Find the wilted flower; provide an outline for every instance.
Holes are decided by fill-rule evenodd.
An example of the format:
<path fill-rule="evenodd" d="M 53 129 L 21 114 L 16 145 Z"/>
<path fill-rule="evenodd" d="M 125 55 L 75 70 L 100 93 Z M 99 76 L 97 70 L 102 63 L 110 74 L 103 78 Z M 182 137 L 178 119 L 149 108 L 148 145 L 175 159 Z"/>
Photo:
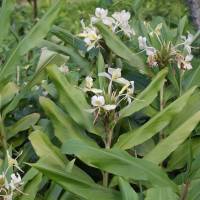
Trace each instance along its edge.
<path fill-rule="evenodd" d="M 180 69 L 187 70 L 192 69 L 192 67 L 190 61 L 192 60 L 193 56 L 194 55 L 187 55 L 185 59 L 184 59 L 183 55 L 179 54 L 177 54 L 175 58 L 178 62 L 178 68 Z"/>
<path fill-rule="evenodd" d="M 7 151 L 8 163 L 9 167 L 13 166 L 18 168 L 19 170 L 23 172 L 18 165 L 17 160 L 17 159 L 22 153 L 22 152 L 14 159 L 10 157 L 8 150 Z"/>
<path fill-rule="evenodd" d="M 69 72 L 69 70 L 68 66 L 64 65 L 63 65 L 59 67 L 60 71 L 64 73 L 64 74 Z"/>

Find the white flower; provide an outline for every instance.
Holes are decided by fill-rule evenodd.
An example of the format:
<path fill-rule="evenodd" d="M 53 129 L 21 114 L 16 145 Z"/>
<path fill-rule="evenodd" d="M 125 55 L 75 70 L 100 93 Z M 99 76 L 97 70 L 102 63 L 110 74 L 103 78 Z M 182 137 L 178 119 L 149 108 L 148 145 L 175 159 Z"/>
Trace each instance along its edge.
<path fill-rule="evenodd" d="M 186 49 L 187 49 L 188 53 L 191 54 L 191 46 L 190 45 L 193 39 L 193 35 L 189 33 L 189 30 L 188 32 L 188 36 L 187 40 L 185 36 L 181 36 L 182 39 L 186 41 L 182 44 L 184 44 Z"/>
<path fill-rule="evenodd" d="M 89 91 L 91 91 L 95 93 L 102 93 L 103 91 L 99 89 L 93 88 L 91 88 L 93 84 L 93 79 L 91 77 L 87 76 L 86 79 L 86 87 L 82 90 L 86 92 Z"/>
<path fill-rule="evenodd" d="M 105 11 L 102 7 L 102 9 L 100 8 L 96 8 L 95 13 L 96 17 L 91 17 L 91 23 L 95 23 L 101 20 L 105 25 L 107 25 L 111 26 L 112 24 L 113 22 L 114 24 L 114 19 L 110 17 L 107 17 L 108 12 L 107 8 Z"/>
<path fill-rule="evenodd" d="M 85 109 L 86 112 L 92 113 L 97 109 L 99 109 L 99 113 L 100 112 L 100 108 L 104 108 L 106 110 L 112 110 L 116 108 L 116 105 L 103 105 L 105 104 L 105 100 L 103 96 L 98 96 L 100 97 L 94 96 L 93 96 L 91 100 L 92 105 L 96 107 L 97 108 L 91 109 Z"/>
<path fill-rule="evenodd" d="M 127 21 L 129 20 L 131 15 L 130 14 L 130 13 L 125 11 L 125 10 L 120 11 L 122 12 L 116 12 L 111 16 L 117 20 L 117 22 L 122 23 L 125 21 L 125 22 L 129 22 Z"/>
<path fill-rule="evenodd" d="M 110 81 L 110 83 L 108 87 L 108 94 L 111 94 L 112 81 L 113 81 L 124 84 L 128 84 L 129 82 L 129 81 L 123 78 L 121 78 L 121 69 L 119 68 L 116 69 L 112 68 L 108 68 L 108 73 L 104 72 L 98 74 L 98 76 L 103 76 L 107 77 Z"/>
<path fill-rule="evenodd" d="M 85 41 L 87 40 L 84 40 L 86 43 L 88 42 L 88 40 L 93 41 L 93 40 L 95 41 L 90 44 L 88 44 L 90 46 L 87 48 L 87 52 L 88 51 L 94 47 L 96 42 L 97 44 L 99 39 L 100 40 L 102 37 L 100 34 L 98 36 L 95 31 L 90 31 L 88 34 L 87 41 L 87 42 Z"/>
<path fill-rule="evenodd" d="M 162 23 L 161 23 L 159 24 L 158 24 L 155 30 L 156 31 L 151 32 L 150 35 L 151 36 L 153 37 L 153 34 L 157 35 L 157 36 L 161 34 L 159 31 L 162 27 Z"/>
<path fill-rule="evenodd" d="M 121 96 L 126 96 L 124 97 L 119 101 L 117 105 L 123 100 L 127 99 L 128 103 L 127 109 L 130 105 L 131 103 L 131 98 L 135 99 L 136 100 L 145 102 L 144 100 L 140 100 L 133 97 L 132 96 L 134 92 L 134 81 L 130 81 L 130 84 L 127 84 L 127 85 L 123 87 L 121 91 L 120 90 L 119 95 L 115 98 L 117 99 Z M 125 89 L 127 89 L 127 93 L 125 94 L 121 94 L 123 93 Z M 128 85 L 131 85 L 131 88 L 127 88 L 130 86 Z"/>
<path fill-rule="evenodd" d="M 12 180 L 11 178 L 11 183 L 9 184 L 13 191 L 14 190 L 17 188 L 18 184 L 22 185 L 24 183 L 19 182 L 21 181 L 21 178 L 19 174 L 17 172 L 17 176 L 13 173 L 11 176 Z"/>
<path fill-rule="evenodd" d="M 147 48 L 146 41 L 146 37 L 139 36 L 138 39 L 139 44 L 139 48 L 142 50 Z"/>
<path fill-rule="evenodd" d="M 8 163 L 9 167 L 13 166 L 18 168 L 19 170 L 23 172 L 18 165 L 17 160 L 17 159 L 22 153 L 22 152 L 14 159 L 10 157 L 8 150 L 7 149 L 7 153 Z"/>
<path fill-rule="evenodd" d="M 192 67 L 190 61 L 192 60 L 193 56 L 194 55 L 189 54 L 191 55 L 187 55 L 185 59 L 184 66 L 184 68 L 188 70 L 191 69 L 192 69 Z"/>
<path fill-rule="evenodd" d="M 98 74 L 98 76 L 104 76 L 113 81 L 124 84 L 128 84 L 129 82 L 129 81 L 123 78 L 121 78 L 121 70 L 123 69 L 119 68 L 116 68 L 118 69 L 110 68 L 109 66 L 108 71 L 108 73 L 104 72 Z"/>
<path fill-rule="evenodd" d="M 69 70 L 68 66 L 64 65 L 63 65 L 59 67 L 60 71 L 65 74 L 66 73 L 70 72 L 69 71 Z"/>

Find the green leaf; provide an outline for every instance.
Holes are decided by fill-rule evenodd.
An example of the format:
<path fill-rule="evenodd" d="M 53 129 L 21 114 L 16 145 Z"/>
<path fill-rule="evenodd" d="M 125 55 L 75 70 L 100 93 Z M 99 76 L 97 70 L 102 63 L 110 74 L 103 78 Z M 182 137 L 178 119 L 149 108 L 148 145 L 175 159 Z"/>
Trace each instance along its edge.
<path fill-rule="evenodd" d="M 113 34 L 108 27 L 103 24 L 102 22 L 97 22 L 99 23 L 95 23 L 96 28 L 97 27 L 106 43 L 109 48 L 117 55 L 129 61 L 131 65 L 140 70 L 144 73 L 148 75 L 149 75 L 149 68 L 146 67 L 146 60 L 142 58 L 138 55 L 132 55 L 135 53 L 129 49 L 120 39 L 117 35 Z M 150 73 L 153 78 L 155 76 L 154 71 L 153 73 L 152 69 Z"/>
<path fill-rule="evenodd" d="M 100 200 L 105 199 L 105 197 L 110 200 L 121 200 L 121 196 L 119 192 L 115 190 L 100 185 L 95 183 L 90 182 L 85 179 L 79 177 L 72 174 L 56 168 L 43 164 L 29 164 L 33 167 L 40 171 L 47 177 L 55 182 L 67 191 L 85 199 L 92 200 Z"/>
<path fill-rule="evenodd" d="M 44 196 L 46 200 L 53 200 L 57 199 L 60 194 L 61 190 L 62 192 L 62 187 L 61 187 L 54 182 L 52 182 L 50 187 L 47 192 L 46 191 Z M 74 165 L 75 159 L 73 159 L 73 160 L 69 162 L 65 170 L 67 172 L 71 173 L 71 171 Z"/>
<path fill-rule="evenodd" d="M 57 0 L 52 6 L 45 14 L 42 18 L 29 32 L 20 42 L 19 44 L 12 49 L 10 53 L 8 58 L 6 59 L 3 67 L 1 71 L 0 72 L 0 80 L 3 80 L 3 76 L 4 78 L 17 64 L 20 60 L 21 56 L 25 55 L 28 52 L 34 47 L 45 37 L 53 23 L 58 16 L 62 8 L 66 1 L 67 0 Z"/>
<path fill-rule="evenodd" d="M 4 110 L 2 115 L 5 119 L 6 114 L 13 110 L 16 107 L 20 100 L 26 93 L 26 91 L 32 87 L 36 84 L 40 83 L 45 77 L 47 75 L 45 67 L 48 65 L 53 64 L 55 64 L 59 66 L 65 63 L 70 58 L 67 56 L 61 55 L 55 52 L 50 51 L 48 50 L 44 50 L 41 55 L 40 59 L 38 63 L 37 68 L 32 78 L 28 83 L 21 91 L 13 100 Z"/>
<path fill-rule="evenodd" d="M 11 18 L 14 8 L 14 4 L 13 0 L 5 0 L 1 1 L 2 3 L 0 17 L 0 25 L 1 29 L 0 34 L 0 45 L 2 41 L 5 37 L 8 31 L 10 26 Z"/>
<path fill-rule="evenodd" d="M 44 97 L 40 97 L 40 103 L 45 112 L 45 113 L 50 119 L 54 128 L 54 132 L 56 137 L 63 143 L 70 139 L 75 138 L 79 138 L 84 140 L 91 144 L 98 146 L 95 141 L 94 141 L 89 137 L 86 135 L 85 130 L 80 126 L 67 114 L 62 111 L 54 102 L 49 99 Z"/>
<path fill-rule="evenodd" d="M 78 89 L 69 84 L 69 83 L 65 77 L 60 71 L 57 67 L 56 65 L 51 65 L 47 67 L 47 68 L 50 78 L 54 83 L 59 93 L 61 103 L 62 103 L 66 110 L 75 122 L 86 129 L 87 130 L 91 132 L 101 136 L 100 132 L 98 130 L 98 125 L 93 125 L 94 117 L 91 113 L 87 113 L 84 109 L 91 109 L 86 100 L 83 93 Z"/>
<path fill-rule="evenodd" d="M 70 60 L 74 63 L 76 63 L 80 68 L 81 66 L 80 73 L 86 76 L 90 73 L 90 67 L 89 69 L 90 63 L 87 59 L 83 57 L 78 53 L 77 49 L 71 46 L 65 46 L 57 45 L 48 41 L 44 40 L 37 45 L 39 48 L 46 47 L 50 50 L 66 55 L 70 56 Z"/>
<path fill-rule="evenodd" d="M 182 91 L 184 92 L 186 91 L 190 88 L 194 86 L 199 84 L 199 77 L 200 71 L 200 67 L 199 63 L 200 59 L 197 59 L 193 62 L 192 63 L 193 68 L 192 69 L 185 72 L 182 83 Z"/>
<path fill-rule="evenodd" d="M 82 51 L 86 52 L 88 47 L 87 47 L 85 42 L 77 37 L 76 35 L 76 37 L 70 33 L 70 32 L 63 29 L 54 25 L 53 25 L 51 29 L 50 30 L 51 33 L 55 35 L 60 39 L 62 40 L 66 43 L 74 47 L 76 48 L 74 49 L 78 49 Z M 93 48 L 88 52 L 92 54 L 98 55 L 98 50 L 94 48 Z"/>
<path fill-rule="evenodd" d="M 158 164 L 162 162 L 163 160 L 169 156 L 171 152 L 172 152 L 180 146 L 187 138 L 200 120 L 200 111 L 198 112 L 190 118 L 184 123 L 172 132 L 171 133 L 167 138 L 161 141 L 160 142 L 154 149 L 143 158 L 144 160 L 148 160 L 156 164 Z"/>
<path fill-rule="evenodd" d="M 8 102 L 12 100 L 14 96 L 20 89 L 20 87 L 15 84 L 16 83 L 10 82 L 7 84 L 6 85 L 0 93 L 0 108 L 7 104 Z"/>
<path fill-rule="evenodd" d="M 105 66 L 103 57 L 100 51 L 99 51 L 97 64 L 98 68 L 98 73 L 97 75 L 100 73 L 105 72 Z M 106 78 L 107 77 L 100 76 L 96 76 L 98 77 L 99 86 L 98 88 L 102 90 L 107 91 L 108 85 Z"/>
<path fill-rule="evenodd" d="M 200 189 L 199 191 L 200 186 L 200 182 L 199 182 L 188 192 L 187 199 L 188 200 L 199 200 L 200 198 Z"/>
<path fill-rule="evenodd" d="M 142 6 L 142 5 L 144 1 L 145 0 L 134 0 L 133 4 L 133 8 L 135 13 L 139 13 L 138 12 Z"/>
<path fill-rule="evenodd" d="M 29 181 L 25 188 L 24 193 L 26 193 L 21 195 L 22 196 L 18 199 L 23 200 L 35 200 L 35 197 L 37 193 L 39 187 L 42 180 L 43 173 L 42 175 L 42 173 L 38 173 L 31 181 Z M 27 194 L 29 195 L 24 195 Z"/>
<path fill-rule="evenodd" d="M 105 149 L 97 148 L 79 139 L 71 139 L 63 144 L 61 148 L 61 153 L 74 154 L 80 159 L 84 162 L 90 163 L 90 165 L 100 168 L 100 169 L 116 175 L 121 176 L 125 178 L 130 178 L 134 180 L 145 180 L 155 187 L 161 186 L 165 187 L 167 186 L 172 188 L 175 192 L 179 193 L 179 189 L 168 177 L 163 171 L 160 167 L 148 161 L 147 161 L 133 157 L 125 151 L 120 149 L 115 148 L 109 149 Z"/>
<path fill-rule="evenodd" d="M 56 52 L 48 50 L 43 50 L 38 63 L 33 77 L 29 83 L 29 85 L 28 89 L 32 88 L 34 85 L 39 84 L 41 83 L 41 79 L 42 80 L 47 76 L 46 67 L 47 66 L 53 64 L 57 64 L 55 65 L 60 66 L 69 60 L 69 56 L 65 56 Z"/>
<path fill-rule="evenodd" d="M 169 161 L 168 162 L 167 169 L 166 167 L 166 172 L 173 171 L 171 170 L 183 168 L 186 164 L 187 163 L 188 151 L 188 141 L 186 141 L 173 152 L 171 157 Z M 200 137 L 196 137 L 191 139 L 193 151 L 193 157 L 195 158 L 200 151 Z"/>
<path fill-rule="evenodd" d="M 143 142 L 147 140 L 153 136 L 161 130 L 167 125 L 168 125 L 171 120 L 179 113 L 186 104 L 190 96 L 191 96 L 195 89 L 195 87 L 193 87 L 179 98 L 164 109 L 157 114 L 147 122 L 139 128 L 137 129 L 124 134 L 119 137 L 119 141 L 113 146 L 116 148 L 128 149 Z"/>
<path fill-rule="evenodd" d="M 157 97 L 158 93 L 163 85 L 165 77 L 165 76 L 168 71 L 167 69 L 164 69 L 156 75 L 156 76 L 146 89 L 137 96 L 136 98 L 143 101 L 141 101 L 133 100 L 129 107 L 128 108 L 126 107 L 121 110 L 120 111 L 121 116 L 118 119 L 118 120 L 122 118 L 130 115 L 137 111 L 138 111 L 143 108 L 147 106 Z M 146 102 L 143 102 L 144 100 Z"/>
<path fill-rule="evenodd" d="M 19 132 L 27 129 L 31 126 L 34 126 L 32 125 L 36 124 L 40 117 L 40 114 L 36 113 L 32 113 L 34 114 L 31 114 L 19 120 L 18 122 L 11 126 L 6 128 L 7 131 L 13 135 L 15 135 Z"/>
<path fill-rule="evenodd" d="M 47 156 L 45 163 L 54 167 L 65 170 L 67 165 L 68 165 L 69 161 L 64 155 L 60 154 L 60 150 L 55 146 L 53 145 L 49 139 L 43 132 L 36 130 L 30 134 L 29 139 L 37 155 L 41 158 L 45 156 Z M 72 173 L 85 179 L 91 182 L 93 182 L 93 180 L 83 171 L 79 168 L 75 166 L 74 167 L 72 170 Z"/>
<path fill-rule="evenodd" d="M 177 200 L 176 197 L 173 192 L 171 188 L 169 187 L 159 187 L 157 188 L 151 188 L 147 191 L 147 195 L 145 199 L 146 200 Z"/>
<path fill-rule="evenodd" d="M 139 200 L 138 196 L 137 195 L 137 194 L 126 180 L 121 177 L 118 176 L 117 179 L 118 177 L 118 183 L 120 191 L 122 196 L 122 200 Z"/>

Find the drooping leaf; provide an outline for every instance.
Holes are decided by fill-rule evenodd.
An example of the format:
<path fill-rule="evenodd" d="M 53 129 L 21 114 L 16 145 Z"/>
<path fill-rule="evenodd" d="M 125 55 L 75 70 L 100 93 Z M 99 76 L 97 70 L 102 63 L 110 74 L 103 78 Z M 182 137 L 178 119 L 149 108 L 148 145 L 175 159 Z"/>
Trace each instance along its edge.
<path fill-rule="evenodd" d="M 89 131 L 98 135 L 101 135 L 98 130 L 98 126 L 93 124 L 94 119 L 93 115 L 83 110 L 86 109 L 91 109 L 91 108 L 88 104 L 82 92 L 78 89 L 73 87 L 67 80 L 57 67 L 56 65 L 51 65 L 47 67 L 47 68 L 50 78 L 54 83 L 59 93 L 61 103 L 62 103 L 66 110 L 74 121 Z"/>
<path fill-rule="evenodd" d="M 109 149 L 105 149 L 97 148 L 79 139 L 71 139 L 63 144 L 61 148 L 61 153 L 74 154 L 80 159 L 84 162 L 93 166 L 100 168 L 100 169 L 116 175 L 121 176 L 125 178 L 130 178 L 134 180 L 145 180 L 151 184 L 151 185 L 156 186 L 171 187 L 175 192 L 179 193 L 179 189 L 167 176 L 160 167 L 148 161 L 147 161 L 133 157 L 125 151 L 120 149 L 115 148 Z"/>
<path fill-rule="evenodd" d="M 21 119 L 13 125 L 9 127 L 6 128 L 8 132 L 12 134 L 12 135 L 16 135 L 19 132 L 27 129 L 31 126 L 35 124 L 36 124 L 40 117 L 40 114 L 36 113 L 32 113 L 34 114 L 31 114 Z"/>
<path fill-rule="evenodd" d="M 161 111 L 143 125 L 137 129 L 124 134 L 119 137 L 119 141 L 113 146 L 116 148 L 128 149 L 143 142 L 147 140 L 153 136 L 161 130 L 167 125 L 168 125 L 171 120 L 179 113 L 186 104 L 189 98 L 195 89 L 195 87 L 193 87 L 175 101 Z"/>
<path fill-rule="evenodd" d="M 58 169 L 54 167 L 43 164 L 29 164 L 33 167 L 40 171 L 47 177 L 55 182 L 67 191 L 74 194 L 79 197 L 90 200 L 101 200 L 105 198 L 105 197 L 109 199 L 110 200 L 121 200 L 121 196 L 119 192 L 110 188 L 102 186 L 98 184 L 89 182 L 88 180 L 79 177 L 60 169 Z"/>
<path fill-rule="evenodd" d="M 0 72 L 0 80 L 4 80 L 3 79 L 17 64 L 20 60 L 21 56 L 25 55 L 28 52 L 34 47 L 45 37 L 53 23 L 58 16 L 62 8 L 66 1 L 67 0 L 57 0 L 52 6 L 45 14 L 41 19 L 18 44 L 11 51 L 8 58 L 6 59 L 3 67 L 1 71 Z"/>

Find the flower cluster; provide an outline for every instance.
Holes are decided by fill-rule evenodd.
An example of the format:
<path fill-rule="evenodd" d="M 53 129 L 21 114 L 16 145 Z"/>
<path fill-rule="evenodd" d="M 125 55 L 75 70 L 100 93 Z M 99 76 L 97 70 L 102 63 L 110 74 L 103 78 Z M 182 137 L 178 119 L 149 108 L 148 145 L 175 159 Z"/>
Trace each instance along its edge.
<path fill-rule="evenodd" d="M 3 197 L 4 200 L 10 200 L 14 199 L 12 198 L 15 191 L 18 191 L 23 194 L 27 195 L 29 194 L 26 194 L 21 191 L 20 190 L 20 186 L 24 184 L 25 183 L 21 182 L 21 177 L 18 173 L 14 174 L 16 173 L 11 174 L 11 180 L 9 184 L 6 176 L 7 173 L 9 168 L 13 166 L 17 168 L 21 171 L 23 172 L 19 167 L 17 161 L 17 159 L 21 154 L 16 158 L 15 159 L 11 158 L 8 151 L 7 150 L 8 166 L 7 170 L 0 175 L 0 184 L 1 186 L 0 191 L 1 195 L 0 196 Z"/>
<path fill-rule="evenodd" d="M 136 35 L 134 30 L 132 29 L 131 28 L 129 24 L 130 17 L 130 13 L 123 10 L 120 12 L 116 12 L 110 17 L 107 16 L 108 12 L 107 8 L 105 11 L 103 8 L 96 8 L 95 12 L 95 16 L 92 16 L 91 19 L 91 23 L 89 26 L 91 27 L 86 27 L 84 23 L 84 21 L 82 18 L 81 22 L 83 30 L 83 33 L 78 34 L 75 36 L 84 37 L 84 40 L 88 46 L 87 50 L 88 52 L 91 48 L 95 47 L 96 42 L 97 43 L 97 47 L 101 47 L 100 43 L 99 45 L 99 41 L 102 37 L 100 33 L 99 35 L 99 31 L 95 26 L 94 28 L 93 24 L 99 22 L 97 21 L 101 21 L 110 28 L 111 31 L 116 34 L 117 33 L 123 31 L 126 36 L 131 39 L 131 36 Z"/>
<path fill-rule="evenodd" d="M 191 54 L 191 45 L 190 45 L 193 39 L 193 35 L 191 35 L 188 31 L 188 38 L 184 37 L 186 36 L 181 36 L 182 40 L 178 45 L 174 46 L 173 46 L 169 40 L 166 45 L 164 42 L 164 46 L 161 42 L 159 36 L 161 35 L 160 30 L 162 27 L 162 23 L 158 24 L 155 30 L 151 28 L 150 24 L 145 22 L 145 26 L 150 28 L 151 30 L 152 31 L 148 34 L 152 37 L 156 36 L 161 45 L 161 49 L 160 50 L 156 49 L 153 47 L 148 47 L 146 43 L 146 37 L 139 36 L 138 39 L 140 51 L 139 53 L 146 51 L 146 55 L 148 56 L 147 61 L 150 67 L 155 67 L 160 66 L 158 67 L 163 68 L 167 66 L 170 62 L 175 61 L 177 62 L 178 69 L 182 69 L 183 72 L 192 68 L 190 61 L 191 61 L 193 57 Z M 179 45 L 180 46 L 183 45 L 186 50 L 187 54 L 184 59 L 184 57 L 183 52 L 178 49 Z"/>
<path fill-rule="evenodd" d="M 100 116 L 104 116 L 108 113 L 106 112 L 109 111 L 113 110 L 118 106 L 121 101 L 126 100 L 128 101 L 128 104 L 127 109 L 131 103 L 131 99 L 139 100 L 140 101 L 144 101 L 135 98 L 132 96 L 134 93 L 134 81 L 130 81 L 130 82 L 122 77 L 121 76 L 121 69 L 119 68 L 116 69 L 112 68 L 108 68 L 108 73 L 104 72 L 98 74 L 98 76 L 103 76 L 109 79 L 110 82 L 108 88 L 108 94 L 105 94 L 105 92 L 104 92 L 104 96 L 100 96 L 94 95 L 91 99 L 91 103 L 94 108 L 92 109 L 85 109 L 86 112 L 92 113 L 94 112 L 96 117 L 93 123 L 96 123 L 98 117 Z M 98 93 L 102 93 L 103 91 L 98 89 L 92 88 L 93 80 L 91 77 L 86 77 L 86 87 L 82 90 L 86 92 L 90 91 L 97 94 Z M 112 92 L 113 85 L 112 84 L 113 82 L 117 82 L 122 84 L 124 85 L 118 95 L 115 94 L 118 92 L 114 91 Z M 124 97 L 120 99 L 121 96 L 125 96 Z M 128 91 L 125 93 L 124 95 L 124 91 Z M 131 86 L 131 88 L 128 87 Z"/>

